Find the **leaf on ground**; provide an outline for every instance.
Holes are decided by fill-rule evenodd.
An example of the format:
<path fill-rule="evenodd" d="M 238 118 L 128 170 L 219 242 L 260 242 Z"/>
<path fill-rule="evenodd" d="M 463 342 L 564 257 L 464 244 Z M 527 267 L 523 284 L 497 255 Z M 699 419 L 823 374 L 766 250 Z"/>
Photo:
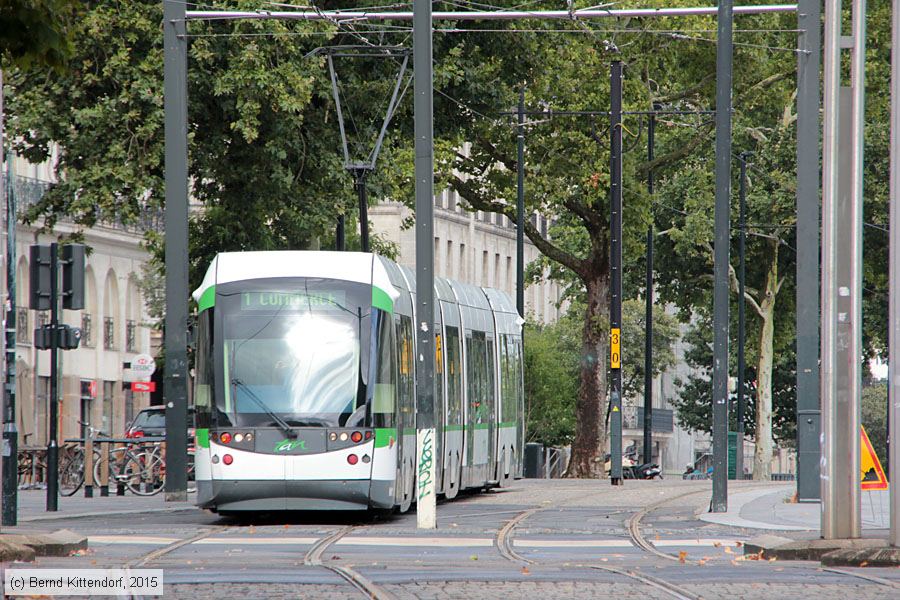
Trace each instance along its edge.
<path fill-rule="evenodd" d="M 700 566 L 704 566 L 708 561 L 708 560 L 709 559 L 704 557 L 698 561 L 698 565 Z"/>
<path fill-rule="evenodd" d="M 739 561 L 735 559 L 732 559 L 731 562 L 732 565 L 735 566 L 739 566 Z"/>
<path fill-rule="evenodd" d="M 521 570 L 521 573 L 524 575 L 530 575 L 530 572 L 528 568 L 524 566 L 523 566 Z"/>
<path fill-rule="evenodd" d="M 741 547 L 743 546 L 743 542 L 740 541 L 736 541 L 735 543 L 736 547 L 740 548 Z"/>
<path fill-rule="evenodd" d="M 727 554 L 733 554 L 733 550 L 731 548 L 726 546 L 723 551 Z"/>
<path fill-rule="evenodd" d="M 859 567 L 866 567 L 868 565 L 868 561 L 862 561 L 859 565 Z"/>
<path fill-rule="evenodd" d="M 714 541 L 713 546 L 717 548 L 721 546 L 722 545 L 721 542 L 715 542 Z"/>
<path fill-rule="evenodd" d="M 474 554 L 470 556 L 470 560 L 475 561 L 479 560 L 478 559 L 478 556 Z"/>
<path fill-rule="evenodd" d="M 683 564 L 686 562 L 687 554 L 689 554 L 685 551 L 679 551 L 678 556 L 679 562 Z"/>
<path fill-rule="evenodd" d="M 341 560 L 341 557 L 337 555 L 332 555 L 331 559 L 334 560 Z"/>
<path fill-rule="evenodd" d="M 608 562 L 609 560 L 610 559 L 603 557 L 605 558 L 600 558 L 600 561 L 603 562 Z"/>

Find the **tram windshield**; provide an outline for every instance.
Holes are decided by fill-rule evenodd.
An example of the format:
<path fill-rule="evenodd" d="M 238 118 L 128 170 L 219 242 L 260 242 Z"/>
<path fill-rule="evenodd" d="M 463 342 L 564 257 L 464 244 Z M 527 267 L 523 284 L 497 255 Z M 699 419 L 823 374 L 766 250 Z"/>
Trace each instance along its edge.
<path fill-rule="evenodd" d="M 239 291 L 218 294 L 216 307 L 221 319 L 223 394 L 219 407 L 237 426 L 343 426 L 355 413 L 365 414 L 365 374 L 360 366 L 368 363 L 363 355 L 367 346 L 371 303 L 371 289 L 363 284 L 323 279 L 281 280 L 279 288 L 249 289 L 247 281 Z"/>

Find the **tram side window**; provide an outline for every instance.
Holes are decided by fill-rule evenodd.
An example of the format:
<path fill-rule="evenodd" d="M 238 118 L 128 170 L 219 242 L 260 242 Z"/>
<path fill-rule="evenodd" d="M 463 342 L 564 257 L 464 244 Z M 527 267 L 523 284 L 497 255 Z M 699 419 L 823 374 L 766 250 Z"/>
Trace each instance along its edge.
<path fill-rule="evenodd" d="M 485 332 L 473 332 L 471 336 L 466 336 L 467 352 L 468 380 L 469 422 L 482 423 L 485 419 L 484 411 L 488 408 L 485 406 L 487 381 L 485 349 Z"/>
<path fill-rule="evenodd" d="M 448 393 L 448 423 L 460 423 L 462 410 L 462 366 L 459 335 L 458 327 L 446 326 L 446 348 Z"/>
<path fill-rule="evenodd" d="M 399 389 L 399 403 L 401 423 L 402 428 L 413 428 L 415 424 L 414 379 L 414 363 L 413 359 L 414 343 L 411 316 L 400 315 L 396 322 L 398 333 L 397 339 L 398 343 L 399 371 L 398 385 Z"/>
<path fill-rule="evenodd" d="M 213 357 L 211 349 L 213 345 L 213 308 L 209 308 L 198 315 L 196 350 L 194 400 L 198 427 L 208 427 L 212 404 L 213 374 Z"/>
<path fill-rule="evenodd" d="M 487 404 L 485 408 L 484 421 L 493 420 L 493 416 L 487 411 L 495 411 L 495 367 L 494 340 L 491 338 L 485 338 L 486 350 L 485 354 L 486 362 L 485 375 L 486 373 L 485 386 L 485 396 Z"/>
<path fill-rule="evenodd" d="M 443 336 L 439 333 L 435 333 L 435 395 L 436 419 L 439 424 L 442 420 L 438 415 L 442 414 L 444 405 L 444 386 L 443 382 L 444 362 Z M 440 331 L 440 323 L 435 323 L 435 331 Z"/>
<path fill-rule="evenodd" d="M 378 365 L 374 387 L 372 411 L 373 420 L 372 427 L 393 427 L 396 397 L 395 381 L 396 377 L 396 352 L 392 325 L 390 315 L 382 313 L 378 327 Z"/>
<path fill-rule="evenodd" d="M 516 416 L 517 390 L 515 360 L 515 350 L 513 341 L 510 335 L 502 334 L 500 338 L 501 360 L 501 375 L 502 379 L 501 392 L 502 397 L 501 414 L 501 422 L 506 423 L 515 422 Z"/>

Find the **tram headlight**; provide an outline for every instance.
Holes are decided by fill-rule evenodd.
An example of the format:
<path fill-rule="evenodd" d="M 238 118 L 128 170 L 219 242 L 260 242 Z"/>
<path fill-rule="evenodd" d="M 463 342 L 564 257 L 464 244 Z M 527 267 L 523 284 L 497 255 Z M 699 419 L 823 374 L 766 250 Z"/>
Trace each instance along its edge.
<path fill-rule="evenodd" d="M 234 441 L 238 443 L 242 442 L 244 439 L 244 435 L 240 433 L 236 433 L 234 437 Z"/>
<path fill-rule="evenodd" d="M 347 433 L 346 432 L 342 432 L 339 437 L 340 441 L 347 441 L 349 437 Z"/>
<path fill-rule="evenodd" d="M 353 454 L 349 454 L 347 458 L 347 462 L 351 465 L 355 465 L 358 463 L 359 459 L 357 455 Z"/>
<path fill-rule="evenodd" d="M 354 431 L 351 435 L 350 437 L 353 442 L 356 443 L 360 442 L 362 439 L 362 433 L 358 431 Z"/>
<path fill-rule="evenodd" d="M 329 440 L 333 442 L 337 440 L 338 436 L 339 435 L 335 432 L 331 432 L 329 435 Z"/>

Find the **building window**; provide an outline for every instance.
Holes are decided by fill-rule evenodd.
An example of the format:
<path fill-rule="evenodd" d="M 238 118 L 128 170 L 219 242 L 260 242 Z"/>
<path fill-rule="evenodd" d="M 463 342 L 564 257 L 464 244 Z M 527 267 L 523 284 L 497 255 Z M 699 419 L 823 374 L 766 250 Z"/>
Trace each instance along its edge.
<path fill-rule="evenodd" d="M 30 344 L 32 333 L 29 328 L 29 309 L 26 307 L 16 307 L 16 341 L 19 343 Z"/>
<path fill-rule="evenodd" d="M 38 311 L 37 314 L 37 320 L 36 327 L 41 327 L 49 323 L 50 318 L 49 317 L 49 313 L 46 311 Z"/>
<path fill-rule="evenodd" d="M 137 352 L 137 339 L 136 335 L 137 331 L 137 327 L 134 320 L 128 320 L 126 323 L 126 351 L 131 352 Z"/>
<path fill-rule="evenodd" d="M 81 345 L 84 347 L 94 347 L 94 341 L 92 333 L 92 315 L 86 312 L 82 312 L 81 327 Z"/>
<path fill-rule="evenodd" d="M 111 317 L 104 317 L 104 349 L 115 349 L 115 328 L 114 319 Z"/>

